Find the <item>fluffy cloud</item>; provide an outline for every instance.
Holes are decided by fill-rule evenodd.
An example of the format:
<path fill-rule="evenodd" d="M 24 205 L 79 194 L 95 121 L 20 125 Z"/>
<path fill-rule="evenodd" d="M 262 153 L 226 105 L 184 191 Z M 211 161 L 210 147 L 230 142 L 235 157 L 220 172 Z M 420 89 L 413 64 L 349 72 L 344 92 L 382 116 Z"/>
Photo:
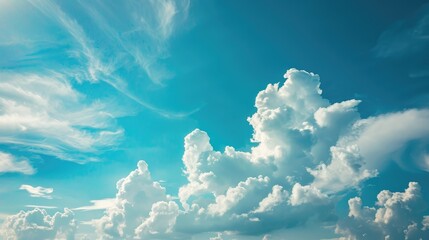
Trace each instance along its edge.
<path fill-rule="evenodd" d="M 282 189 L 284 188 L 283 187 L 279 185 L 274 185 L 272 188 L 272 192 L 265 198 L 260 202 L 258 207 L 259 208 L 255 209 L 254 213 L 259 213 L 263 212 L 270 211 L 275 207 L 280 204 L 286 201 L 286 200 L 289 195 L 287 191 Z"/>
<path fill-rule="evenodd" d="M 176 221 L 176 219 L 179 213 L 179 209 L 177 204 L 172 201 L 167 202 L 163 201 L 158 202 L 154 203 L 148 217 L 143 221 L 141 225 L 136 228 L 135 232 L 138 237 L 142 239 L 147 238 L 151 236 L 155 236 L 159 234 L 166 234 L 171 233 Z"/>
<path fill-rule="evenodd" d="M 68 209 L 64 209 L 64 212 L 57 212 L 52 216 L 48 215 L 45 210 L 36 208 L 36 209 L 25 212 L 26 211 L 21 211 L 17 214 L 8 217 L 4 222 L 1 229 L 1 234 L 6 240 L 35 239 L 74 239 L 76 225 L 73 212 Z"/>
<path fill-rule="evenodd" d="M 308 185 L 303 187 L 300 183 L 296 183 L 293 187 L 292 189 L 292 193 L 290 197 L 290 203 L 292 206 L 304 204 L 308 203 L 313 204 L 319 204 L 327 201 L 328 197 L 328 196 L 324 194 L 318 189 L 313 186 Z"/>
<path fill-rule="evenodd" d="M 30 175 L 30 174 L 34 174 L 36 170 L 34 169 L 26 159 L 18 160 L 12 155 L 8 153 L 2 152 L 0 150 L 0 173 L 15 172 Z"/>
<path fill-rule="evenodd" d="M 365 119 L 359 119 L 353 123 L 347 132 L 340 137 L 335 146 L 330 147 L 331 157 L 331 162 L 328 164 L 322 163 L 315 168 L 307 170 L 315 177 L 313 185 L 328 192 L 336 192 L 344 190 L 351 186 L 356 186 L 366 179 L 376 176 L 378 171 L 383 169 L 390 161 L 395 160 L 401 166 L 407 169 L 427 171 L 429 169 L 425 149 L 428 146 L 429 126 L 426 124 L 429 118 L 429 110 L 425 109 L 420 110 L 412 109 L 401 112 L 391 113 Z"/>
<path fill-rule="evenodd" d="M 415 182 L 410 182 L 408 188 L 403 192 L 391 192 L 387 190 L 381 191 L 378 195 L 375 207 L 362 207 L 362 201 L 358 196 L 349 200 L 349 219 L 341 222 L 337 227 L 336 232 L 339 234 L 344 235 L 346 239 L 425 239 L 429 237 L 429 231 L 427 231 L 427 220 L 428 216 L 422 216 L 425 205 L 421 195 L 421 190 L 419 184 Z"/>
<path fill-rule="evenodd" d="M 21 185 L 19 189 L 27 191 L 30 195 L 31 197 L 42 198 L 52 199 L 52 196 L 49 194 L 52 194 L 54 190 L 52 189 L 54 188 L 45 188 L 40 186 L 34 187 L 30 185 Z"/>
<path fill-rule="evenodd" d="M 154 237 L 160 235 L 170 232 L 173 225 L 178 214 L 178 207 L 176 203 L 168 200 L 170 198 L 165 192 L 165 188 L 161 186 L 159 182 L 153 181 L 149 172 L 147 164 L 143 161 L 139 161 L 137 169 L 133 171 L 126 177 L 118 181 L 117 186 L 118 191 L 116 195 L 114 206 L 107 209 L 104 217 L 97 223 L 99 231 L 103 238 L 113 239 L 126 238 L 124 239 L 132 238 L 137 234 L 138 236 L 151 235 Z"/>
<path fill-rule="evenodd" d="M 269 178 L 267 177 L 258 176 L 257 178 L 249 178 L 245 181 L 240 183 L 235 187 L 230 188 L 227 190 L 225 195 L 220 195 L 216 196 L 215 203 L 208 205 L 208 213 L 211 215 L 218 215 L 222 216 L 233 207 L 237 205 L 244 197 L 245 199 L 246 194 L 254 188 L 266 185 L 269 181 Z"/>
<path fill-rule="evenodd" d="M 208 134 L 197 128 L 185 137 L 183 160 L 187 183 L 180 187 L 178 194 L 179 205 L 168 196 L 165 189 L 157 182 L 152 180 L 145 162 L 139 161 L 137 169 L 118 182 L 118 191 L 114 207 L 108 209 L 99 223 L 99 229 L 105 238 L 187 238 L 191 235 L 225 233 L 232 235 L 264 235 L 273 231 L 304 224 L 310 221 L 331 223 L 337 219 L 333 213 L 335 204 L 343 192 L 361 187 L 364 181 L 379 174 L 375 158 L 383 164 L 401 151 L 411 142 L 424 144 L 427 126 L 422 123 L 429 118 L 425 110 L 412 110 L 362 119 L 357 110 L 358 100 L 350 100 L 332 104 L 321 96 L 319 75 L 291 68 L 285 75 L 286 81 L 283 85 L 271 84 L 256 97 L 256 112 L 248 120 L 254 130 L 252 141 L 256 144 L 248 152 L 236 150 L 228 145 L 223 151 L 216 151 L 211 144 Z M 379 211 L 377 219 L 389 219 L 391 201 L 385 199 L 408 199 L 386 192 L 380 195 L 379 204 L 384 206 L 385 212 Z M 359 211 L 358 200 L 352 200 L 351 216 L 371 215 L 371 208 Z M 422 225 L 404 225 L 409 236 L 420 228 L 428 226 L 426 217 Z M 410 196 L 418 195 L 414 184 L 404 195 Z M 373 135 L 379 145 L 373 144 L 365 143 Z M 408 123 L 403 125 L 393 124 L 389 121 Z M 379 125 L 387 120 L 387 127 Z M 368 225 L 382 224 L 374 222 Z"/>

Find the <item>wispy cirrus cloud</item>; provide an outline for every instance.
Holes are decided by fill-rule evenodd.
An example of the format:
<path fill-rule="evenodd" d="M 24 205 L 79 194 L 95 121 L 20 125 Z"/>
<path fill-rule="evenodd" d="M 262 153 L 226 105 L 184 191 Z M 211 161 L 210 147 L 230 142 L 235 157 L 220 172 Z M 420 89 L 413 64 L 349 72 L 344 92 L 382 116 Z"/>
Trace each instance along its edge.
<path fill-rule="evenodd" d="M 380 36 L 376 45 L 373 49 L 376 57 L 383 59 L 393 59 L 401 63 L 401 67 L 407 69 L 410 78 L 425 78 L 429 76 L 427 68 L 429 64 L 429 58 L 427 53 L 429 49 L 429 4 L 428 3 L 421 5 L 420 9 L 388 27 Z"/>
<path fill-rule="evenodd" d="M 25 205 L 25 207 L 35 209 L 33 208 L 46 209 L 55 209 L 58 207 L 54 206 L 38 205 Z"/>
<path fill-rule="evenodd" d="M 70 72 L 81 81 L 88 80 L 94 82 L 102 81 L 107 83 L 123 94 L 149 110 L 156 112 L 165 117 L 178 118 L 192 114 L 192 109 L 189 113 L 171 112 L 162 109 L 144 100 L 140 95 L 133 91 L 133 85 L 136 78 L 134 74 L 137 73 L 137 85 L 149 82 L 158 85 L 164 85 L 163 81 L 173 76 L 158 62 L 168 56 L 167 43 L 177 24 L 185 20 L 189 6 L 189 1 L 131 1 L 119 6 L 110 2 L 80 2 L 80 6 L 83 10 L 79 15 L 87 15 L 91 21 L 85 22 L 80 22 L 67 13 L 55 2 L 46 0 L 47 1 L 29 1 L 46 16 L 56 22 L 60 29 L 70 36 L 69 43 L 72 47 L 67 50 L 82 66 L 86 67 L 86 71 L 74 70 Z M 85 27 L 93 29 L 89 35 Z M 129 73 L 133 73 L 134 76 L 130 79 Z"/>
<path fill-rule="evenodd" d="M 61 74 L 56 74 L 47 76 L 29 73 L 0 72 L 1 81 L 0 86 L 0 143 L 9 145 L 18 146 L 23 150 L 53 156 L 61 159 L 79 162 L 85 162 L 97 159 L 96 154 L 106 147 L 115 145 L 122 136 L 123 130 L 115 125 L 115 114 L 112 105 L 107 106 L 103 101 L 97 100 L 88 102 L 83 95 L 76 91 L 66 77 Z"/>
<path fill-rule="evenodd" d="M 378 57 L 397 57 L 411 55 L 420 55 L 421 51 L 429 47 L 429 33 L 428 29 L 429 25 L 429 5 L 427 4 L 421 7 L 418 11 L 409 17 L 395 23 L 382 33 L 375 48 L 374 49 Z"/>
<path fill-rule="evenodd" d="M 107 199 L 92 200 L 90 201 L 92 205 L 78 207 L 71 210 L 78 211 L 87 211 L 100 210 L 104 210 L 113 207 L 115 203 L 115 198 L 105 198 Z"/>
<path fill-rule="evenodd" d="M 30 0 L 26 2 L 15 2 L 6 4 L 0 11 L 1 26 L 4 30 L 0 40 L 0 53 L 3 57 L 0 61 L 0 76 L 3 80 L 0 84 L 0 144 L 16 147 L 22 152 L 32 152 L 81 163 L 97 160 L 100 153 L 117 145 L 123 135 L 123 130 L 116 123 L 115 119 L 121 116 L 134 114 L 136 110 L 113 103 L 117 99 L 128 99 L 123 101 L 135 102 L 139 109 L 146 109 L 167 118 L 183 118 L 195 112 L 198 108 L 188 111 L 171 111 L 160 108 L 144 99 L 144 91 L 148 85 L 165 86 L 164 81 L 172 76 L 160 62 L 168 56 L 168 42 L 175 31 L 187 18 L 189 5 L 189 1 L 129 1 L 119 5 L 113 2 L 81 1 L 72 7 L 66 2 L 56 2 L 48 0 L 36 1 Z M 91 86 L 107 84 L 103 89 L 103 97 L 92 95 Z M 11 13 L 17 8 L 27 16 L 24 20 Z M 10 22 L 17 23 L 11 27 Z"/>

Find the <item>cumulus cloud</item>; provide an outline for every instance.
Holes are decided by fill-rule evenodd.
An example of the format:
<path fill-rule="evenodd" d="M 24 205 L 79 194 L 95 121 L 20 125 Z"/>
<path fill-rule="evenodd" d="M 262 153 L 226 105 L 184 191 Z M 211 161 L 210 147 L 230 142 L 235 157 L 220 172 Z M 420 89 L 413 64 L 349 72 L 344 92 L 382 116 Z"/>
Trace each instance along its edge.
<path fill-rule="evenodd" d="M 245 181 L 240 183 L 235 187 L 230 188 L 227 190 L 225 195 L 220 195 L 216 196 L 215 203 L 208 205 L 208 213 L 212 215 L 223 215 L 233 207 L 235 206 L 246 196 L 247 192 L 251 191 L 252 189 L 261 185 L 265 185 L 269 182 L 269 178 L 267 177 L 258 176 L 257 178 L 249 178 Z"/>
<path fill-rule="evenodd" d="M 311 185 L 303 186 L 300 183 L 296 183 L 293 187 L 292 189 L 292 193 L 290 197 L 290 203 L 292 206 L 310 203 L 311 204 L 317 204 L 322 203 L 328 199 L 328 196 L 324 194 L 318 189 Z"/>
<path fill-rule="evenodd" d="M 2 152 L 0 150 L 0 173 L 15 172 L 24 174 L 29 175 L 34 174 L 36 170 L 34 169 L 26 159 L 18 160 L 17 161 L 16 157 L 8 153 Z"/>
<path fill-rule="evenodd" d="M 52 199 L 52 196 L 49 194 L 52 194 L 54 190 L 52 189 L 54 188 L 47 188 L 39 186 L 35 187 L 34 187 L 30 185 L 21 185 L 19 189 L 27 191 L 30 195 L 32 197 L 39 198 L 43 198 Z"/>
<path fill-rule="evenodd" d="M 175 202 L 171 201 L 167 202 L 163 201 L 160 201 L 153 204 L 150 212 L 148 217 L 136 228 L 135 232 L 138 237 L 142 239 L 147 238 L 151 236 L 155 236 L 159 234 L 167 234 L 171 232 L 176 222 L 176 219 L 179 213 L 179 207 Z"/>
<path fill-rule="evenodd" d="M 379 168 L 375 161 L 386 162 L 400 152 L 411 142 L 424 144 L 427 133 L 423 121 L 429 118 L 424 110 L 413 110 L 382 115 L 364 119 L 360 117 L 357 107 L 360 101 L 354 99 L 332 104 L 323 98 L 318 75 L 290 68 L 285 75 L 285 84 L 270 84 L 256 96 L 256 113 L 247 119 L 254 130 L 252 140 L 255 145 L 248 151 L 238 151 L 229 145 L 220 152 L 214 149 L 206 132 L 197 128 L 185 137 L 183 158 L 184 172 L 187 182 L 179 188 L 178 197 L 180 205 L 172 200 L 160 183 L 152 180 L 146 162 L 140 161 L 137 168 L 117 184 L 118 189 L 114 207 L 109 208 L 99 222 L 99 230 L 105 238 L 187 238 L 191 235 L 226 233 L 232 236 L 245 235 L 257 235 L 261 237 L 273 231 L 305 224 L 310 221 L 332 223 L 337 220 L 333 213 L 335 204 L 344 191 L 360 188 L 365 180 L 377 176 Z M 351 216 L 374 214 L 370 208 L 361 211 L 355 203 L 351 208 Z M 408 235 L 427 224 L 427 220 L 422 224 L 407 225 Z M 386 208 L 391 203 L 381 200 L 398 194 L 385 193 L 378 203 Z M 383 149 L 364 142 L 373 135 Z M 417 196 L 417 185 L 412 185 L 405 195 Z M 380 219 L 387 219 L 389 214 L 380 212 Z M 393 124 L 389 121 L 406 121 L 404 125 Z M 386 120 L 389 127 L 379 125 Z M 215 238 L 225 237 L 219 234 Z"/>
<path fill-rule="evenodd" d="M 36 208 L 26 212 L 21 210 L 18 214 L 7 217 L 3 224 L 0 232 L 3 237 L 8 240 L 41 239 L 74 239 L 76 229 L 76 225 L 73 212 L 68 209 L 64 209 L 64 212 L 56 212 L 52 217 L 43 209 Z"/>
<path fill-rule="evenodd" d="M 153 181 L 149 172 L 147 163 L 143 161 L 139 161 L 136 170 L 132 171 L 128 176 L 118 181 L 117 186 L 118 191 L 115 198 L 114 206 L 110 207 L 106 210 L 105 215 L 101 218 L 97 224 L 101 235 L 105 238 L 110 239 L 127 238 L 132 238 L 137 235 L 142 236 L 148 235 L 155 236 L 169 233 L 174 225 L 178 212 L 178 205 L 173 201 L 169 201 L 170 197 L 166 194 L 165 189 L 159 182 Z"/>
<path fill-rule="evenodd" d="M 315 178 L 313 185 L 328 192 L 345 190 L 350 186 L 356 186 L 361 182 L 376 175 L 381 170 L 394 160 L 401 166 L 407 169 L 427 171 L 428 167 L 425 148 L 428 146 L 429 127 L 426 123 L 429 118 L 429 110 L 425 109 L 411 109 L 405 111 L 385 114 L 355 121 L 349 130 L 339 138 L 335 146 L 330 147 L 331 157 L 331 162 L 328 164 L 323 163 L 319 165 L 314 169 L 307 169 Z"/>
<path fill-rule="evenodd" d="M 258 213 L 263 212 L 270 211 L 275 207 L 280 204 L 286 201 L 286 200 L 289 195 L 287 191 L 282 189 L 284 188 L 283 187 L 279 185 L 274 185 L 272 188 L 272 192 L 265 198 L 260 202 L 258 208 L 253 212 Z"/>
<path fill-rule="evenodd" d="M 343 235 L 347 239 L 425 239 L 429 237 L 429 231 L 427 231 L 427 220 L 428 216 L 422 216 L 425 205 L 421 193 L 420 185 L 415 182 L 410 182 L 408 188 L 403 192 L 391 192 L 387 190 L 381 191 L 377 196 L 377 201 L 374 207 L 362 206 L 362 200 L 358 197 L 353 198 L 348 201 L 349 207 L 349 218 L 339 223 L 336 230 L 337 233 Z"/>

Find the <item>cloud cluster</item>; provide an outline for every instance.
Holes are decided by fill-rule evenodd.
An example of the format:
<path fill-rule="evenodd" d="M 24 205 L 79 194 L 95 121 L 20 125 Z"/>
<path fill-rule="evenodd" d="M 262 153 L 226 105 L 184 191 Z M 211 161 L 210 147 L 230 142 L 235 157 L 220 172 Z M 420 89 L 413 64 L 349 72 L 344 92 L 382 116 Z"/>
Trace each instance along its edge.
<path fill-rule="evenodd" d="M 9 240 L 41 239 L 66 239 L 70 240 L 74 239 L 76 228 L 76 224 L 73 212 L 68 209 L 64 209 L 64 212 L 57 212 L 51 217 L 45 210 L 36 208 L 26 212 L 21 210 L 18 214 L 7 217 L 1 228 L 0 235 L 4 237 L 4 239 Z"/>
<path fill-rule="evenodd" d="M 361 119 L 357 110 L 358 100 L 350 100 L 332 104 L 321 96 L 319 75 L 290 68 L 285 75 L 286 81 L 283 85 L 271 84 L 257 95 L 255 105 L 258 111 L 247 119 L 254 129 L 252 141 L 257 144 L 248 152 L 238 151 L 228 145 L 222 152 L 214 150 L 207 132 L 197 129 L 185 136 L 183 157 L 184 173 L 188 182 L 179 188 L 178 202 L 172 201 L 158 181 L 152 181 L 145 162 L 140 161 L 137 168 L 127 177 L 119 181 L 117 187 L 116 206 L 108 209 L 98 225 L 105 238 L 129 238 L 133 237 L 160 238 L 186 238 L 197 233 L 226 233 L 258 235 L 262 236 L 272 231 L 291 227 L 311 221 L 332 223 L 336 218 L 333 205 L 343 191 L 359 188 L 366 179 L 377 176 L 379 168 L 403 150 L 409 142 L 424 144 L 429 132 L 427 126 L 421 123 L 429 119 L 428 110 L 413 110 Z M 367 141 L 372 138 L 384 146 L 380 148 Z M 390 124 L 390 121 L 403 122 L 404 125 Z M 380 204 L 391 204 L 380 199 Z M 387 121 L 387 125 L 380 124 Z"/>
<path fill-rule="evenodd" d="M 336 232 L 344 236 L 344 239 L 421 239 L 425 239 L 429 238 L 428 221 L 429 216 L 421 216 L 426 206 L 422 198 L 420 186 L 417 182 L 410 182 L 408 188 L 403 192 L 391 192 L 387 190 L 381 191 L 377 196 L 377 201 L 374 207 L 362 206 L 362 200 L 358 197 L 353 198 L 348 201 L 349 207 L 349 218 L 341 222 L 337 225 Z"/>

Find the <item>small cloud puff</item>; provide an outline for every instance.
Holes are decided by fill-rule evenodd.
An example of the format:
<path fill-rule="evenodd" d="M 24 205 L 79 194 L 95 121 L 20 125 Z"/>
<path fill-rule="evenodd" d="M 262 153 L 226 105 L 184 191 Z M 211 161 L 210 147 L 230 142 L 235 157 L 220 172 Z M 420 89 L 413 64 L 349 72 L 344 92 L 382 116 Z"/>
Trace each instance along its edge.
<path fill-rule="evenodd" d="M 52 199 L 52 196 L 49 194 L 52 194 L 54 190 L 52 189 L 54 188 L 45 188 L 40 186 L 34 187 L 30 185 L 21 185 L 19 189 L 27 191 L 30 195 L 32 197 L 39 198 L 43 198 Z"/>

